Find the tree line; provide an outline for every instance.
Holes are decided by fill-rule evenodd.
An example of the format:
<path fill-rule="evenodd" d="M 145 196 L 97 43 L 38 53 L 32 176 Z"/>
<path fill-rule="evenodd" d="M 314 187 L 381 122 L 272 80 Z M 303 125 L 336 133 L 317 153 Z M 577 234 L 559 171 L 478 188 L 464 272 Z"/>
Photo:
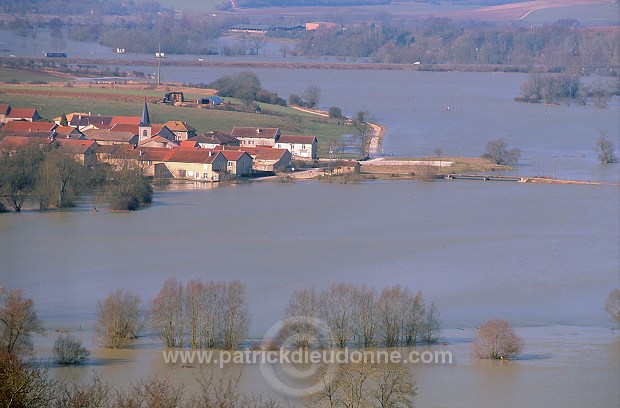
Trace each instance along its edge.
<path fill-rule="evenodd" d="M 378 294 L 375 288 L 344 283 L 337 283 L 324 290 L 319 292 L 313 288 L 297 290 L 290 296 L 285 312 L 285 324 L 282 330 L 281 336 L 290 340 L 296 347 L 310 347 L 318 329 L 313 319 L 319 319 L 327 325 L 329 336 L 326 343 L 334 347 L 343 348 L 353 345 L 362 348 L 378 346 L 392 347 L 413 345 L 419 343 L 436 343 L 441 335 L 438 309 L 434 303 L 427 305 L 421 292 L 413 293 L 408 289 L 398 285 L 384 289 Z"/>
<path fill-rule="evenodd" d="M 620 87 L 616 84 L 602 82 L 600 79 L 595 81 L 589 85 L 585 85 L 581 80 L 579 75 L 566 73 L 556 74 L 550 74 L 530 73 L 527 82 L 522 85 L 521 90 L 521 95 L 514 99 L 518 101 L 537 103 L 543 102 L 548 103 L 553 103 L 564 102 L 569 104 L 574 101 L 585 106 L 589 99 L 598 107 L 606 107 L 611 96 L 620 94 Z"/>
<path fill-rule="evenodd" d="M 34 359 L 32 334 L 44 332 L 43 322 L 37 316 L 33 300 L 25 297 L 22 289 L 4 290 L 0 290 L 0 406 L 15 407 L 151 407 L 155 406 L 178 407 L 279 407 L 275 401 L 258 396 L 241 394 L 238 389 L 239 377 L 215 381 L 212 376 L 199 379 L 199 395 L 186 399 L 182 387 L 156 377 L 135 382 L 126 390 L 114 390 L 96 375 L 87 383 L 71 383 L 52 379 L 47 369 Z M 289 317 L 281 333 L 296 341 L 300 347 L 310 343 L 318 326 L 309 326 L 306 320 L 293 320 L 300 316 L 320 316 L 330 325 L 331 341 L 340 346 L 353 340 L 359 345 L 376 345 L 375 338 L 383 339 L 384 344 L 407 344 L 419 338 L 423 341 L 438 336 L 438 315 L 432 303 L 427 310 L 420 292 L 415 294 L 400 286 L 387 287 L 377 296 L 374 287 L 339 283 L 319 292 L 313 289 L 298 290 L 292 293 L 284 315 Z M 324 405 L 332 407 L 353 406 L 383 407 L 388 406 L 412 406 L 416 392 L 415 383 L 404 367 L 395 365 L 381 366 L 364 363 L 350 363 L 340 368 L 339 372 L 320 365 L 313 381 L 324 386 L 304 396 L 308 406 Z M 215 313 L 207 309 L 226 310 L 224 320 L 242 322 L 245 308 L 245 287 L 239 282 L 214 282 L 190 281 L 185 285 L 170 277 L 152 303 L 154 327 L 186 335 L 174 337 L 200 339 L 199 333 L 206 327 L 191 322 L 210 321 L 200 313 Z M 128 291 L 116 290 L 98 305 L 97 331 L 103 339 L 122 337 L 121 341 L 138 335 L 143 326 L 144 315 L 140 308 L 140 298 Z M 514 357 L 523 348 L 523 342 L 505 320 L 493 318 L 480 327 L 471 348 L 478 358 L 505 359 Z M 74 336 L 62 334 L 53 345 L 56 361 L 62 364 L 82 363 L 89 353 Z M 604 307 L 614 325 L 620 324 L 620 292 L 617 288 L 610 291 Z M 170 317 L 176 322 L 187 319 L 185 326 L 170 325 Z M 167 310 L 163 315 L 156 311 Z"/>
<path fill-rule="evenodd" d="M 283 51 L 283 56 L 289 53 L 311 57 L 332 56 L 340 58 L 366 58 L 378 63 L 479 65 L 506 65 L 522 71 L 541 69 L 557 72 L 568 71 L 580 73 L 598 72 L 608 75 L 617 75 L 620 40 L 616 29 L 598 30 L 579 27 L 577 20 L 559 20 L 555 23 L 534 27 L 523 24 L 507 24 L 482 22 L 461 22 L 443 18 L 431 18 L 424 20 L 396 20 L 388 13 L 358 15 L 337 11 L 326 19 L 339 25 L 333 29 L 279 31 L 269 32 L 269 36 L 291 38 L 295 43 L 294 50 Z M 128 1 L 122 4 L 126 11 L 109 11 L 113 18 L 98 14 L 87 19 L 67 18 L 39 24 L 49 26 L 56 35 L 51 39 L 62 45 L 62 36 L 81 41 L 95 41 L 112 48 L 124 48 L 128 52 L 155 53 L 160 45 L 165 52 L 182 54 L 223 55 L 258 54 L 264 43 L 262 36 L 248 36 L 235 45 L 219 46 L 216 41 L 226 31 L 236 24 L 251 23 L 247 18 L 228 14 L 217 16 L 199 12 L 178 14 L 162 7 L 156 2 L 134 4 Z M 22 18 L 6 24 L 8 28 L 23 36 L 36 36 L 36 31 L 29 21 Z M 276 18 L 263 17 L 259 23 L 296 26 L 305 23 L 299 16 Z M 357 3 L 364 0 L 350 0 Z"/>
<path fill-rule="evenodd" d="M 389 20 L 379 23 L 368 23 L 323 30 L 272 34 L 293 37 L 296 41 L 296 52 L 310 56 L 329 56 L 357 58 L 370 58 L 372 62 L 389 63 L 452 64 L 475 65 L 503 65 L 531 67 L 542 66 L 552 70 L 571 69 L 576 71 L 589 72 L 599 68 L 602 73 L 617 75 L 617 61 L 620 42 L 616 31 L 579 29 L 559 24 L 548 25 L 539 27 L 503 26 L 488 23 L 456 22 L 442 17 L 419 21 L 396 22 Z"/>
<path fill-rule="evenodd" d="M 111 210 L 134 210 L 151 202 L 153 193 L 152 187 L 139 165 L 134 165 L 122 160 L 123 165 L 117 168 L 106 165 L 85 166 L 78 162 L 74 155 L 65 151 L 56 143 L 40 146 L 34 142 L 31 146 L 11 152 L 0 152 L 0 211 L 6 211 L 5 203 L 16 212 L 20 212 L 27 199 L 35 199 L 41 209 L 73 207 L 80 194 L 86 190 L 95 191 L 99 200 L 109 201 Z"/>

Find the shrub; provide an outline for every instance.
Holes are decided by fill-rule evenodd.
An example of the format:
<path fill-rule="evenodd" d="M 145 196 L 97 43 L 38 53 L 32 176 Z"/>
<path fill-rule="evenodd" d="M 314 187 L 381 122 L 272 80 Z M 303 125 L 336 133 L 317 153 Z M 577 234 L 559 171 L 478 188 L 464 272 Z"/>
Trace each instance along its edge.
<path fill-rule="evenodd" d="M 494 319 L 486 322 L 485 325 L 479 328 L 477 340 L 473 343 L 473 351 L 475 356 L 481 359 L 507 359 L 515 356 L 523 349 L 523 342 L 509 325 L 507 321 L 502 319 Z"/>
<path fill-rule="evenodd" d="M 333 106 L 329 108 L 329 117 L 332 118 L 336 119 L 340 119 L 344 116 L 342 116 L 342 112 L 340 108 L 335 106 Z"/>
<path fill-rule="evenodd" d="M 82 346 L 81 341 L 71 334 L 63 334 L 57 338 L 54 344 L 52 352 L 54 360 L 56 363 L 64 365 L 79 365 L 84 363 L 91 353 L 86 348 Z"/>

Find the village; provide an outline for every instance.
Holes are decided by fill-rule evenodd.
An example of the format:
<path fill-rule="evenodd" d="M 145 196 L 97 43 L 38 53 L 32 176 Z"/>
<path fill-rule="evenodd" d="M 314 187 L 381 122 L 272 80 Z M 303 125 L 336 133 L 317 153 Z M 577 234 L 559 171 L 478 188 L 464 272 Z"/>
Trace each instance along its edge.
<path fill-rule="evenodd" d="M 279 128 L 249 127 L 233 127 L 230 133 L 214 130 L 198 134 L 197 130 L 185 121 L 175 120 L 164 123 L 155 123 L 151 121 L 146 99 L 140 116 L 106 116 L 98 114 L 73 112 L 56 118 L 49 122 L 43 120 L 36 109 L 14 108 L 7 104 L 0 104 L 0 151 L 9 153 L 36 145 L 40 146 L 52 144 L 72 154 L 78 162 L 86 166 L 106 163 L 114 167 L 121 167 L 126 160 L 141 165 L 146 175 L 162 178 L 194 180 L 212 182 L 242 178 L 269 176 L 294 170 L 293 160 L 311 167 L 319 164 L 317 137 L 310 135 L 283 135 Z M 359 163 L 354 162 L 351 171 L 359 170 Z M 317 170 L 310 175 L 318 175 Z"/>

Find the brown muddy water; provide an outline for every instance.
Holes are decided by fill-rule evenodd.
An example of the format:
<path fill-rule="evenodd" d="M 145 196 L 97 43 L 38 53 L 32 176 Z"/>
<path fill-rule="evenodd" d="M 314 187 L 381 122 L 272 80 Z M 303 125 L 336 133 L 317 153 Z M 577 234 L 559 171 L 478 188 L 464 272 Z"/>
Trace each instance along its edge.
<path fill-rule="evenodd" d="M 602 307 L 608 292 L 620 282 L 620 191 L 618 186 L 538 185 L 504 182 L 454 182 L 374 181 L 347 185 L 308 181 L 291 184 L 263 183 L 190 190 L 172 188 L 156 193 L 153 207 L 132 213 L 111 213 L 104 209 L 92 216 L 89 199 L 70 211 L 12 213 L 0 215 L 0 283 L 6 288 L 25 288 L 49 330 L 48 336 L 34 338 L 40 356 L 46 357 L 57 334 L 52 329 L 69 328 L 94 352 L 88 367 L 52 369 L 57 376 L 87 378 L 93 368 L 114 384 L 122 385 L 153 373 L 169 376 L 194 391 L 195 377 L 202 367 L 184 368 L 164 364 L 159 343 L 147 334 L 133 350 L 113 351 L 99 349 L 93 338 L 96 303 L 117 287 L 136 291 L 146 305 L 169 275 L 185 281 L 195 278 L 221 280 L 240 279 L 247 285 L 252 321 L 249 337 L 258 339 L 282 317 L 287 298 L 294 289 L 313 286 L 323 288 L 340 281 L 370 284 L 379 289 L 397 283 L 419 291 L 438 304 L 444 328 L 445 345 L 435 347 L 453 352 L 455 364 L 412 366 L 419 388 L 417 403 L 419 407 L 546 407 L 619 406 L 620 336 L 612 331 Z M 469 356 L 476 326 L 493 317 L 507 318 L 527 344 L 520 359 L 506 363 L 478 362 Z M 243 371 L 243 388 L 287 400 L 266 383 L 258 366 L 204 367 L 218 375 Z"/>

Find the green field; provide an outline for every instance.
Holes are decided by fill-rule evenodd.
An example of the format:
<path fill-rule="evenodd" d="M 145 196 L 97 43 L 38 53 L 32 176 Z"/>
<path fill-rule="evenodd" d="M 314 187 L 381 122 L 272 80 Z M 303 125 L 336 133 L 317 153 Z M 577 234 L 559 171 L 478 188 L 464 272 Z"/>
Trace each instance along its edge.
<path fill-rule="evenodd" d="M 202 109 L 161 104 L 149 104 L 150 119 L 155 123 L 162 123 L 172 120 L 184 121 L 196 128 L 198 133 L 218 130 L 229 133 L 234 126 L 249 127 L 277 127 L 285 134 L 315 135 L 319 141 L 319 156 L 324 157 L 328 156 L 330 143 L 338 141 L 342 136 L 354 132 L 352 126 L 339 124 L 334 120 L 307 114 L 285 107 L 264 104 L 260 103 L 261 107 L 265 113 L 261 114 L 226 111 L 222 109 Z M 53 91 L 61 91 L 68 96 L 50 96 L 19 95 L 3 93 L 11 85 L 0 85 L 0 103 L 8 103 L 14 107 L 26 108 L 31 107 L 37 108 L 42 117 L 50 120 L 65 113 L 78 112 L 89 112 L 93 114 L 110 115 L 140 116 L 143 104 L 132 102 L 71 98 L 71 93 L 90 92 L 131 95 L 161 96 L 160 92 L 139 90 L 72 88 L 61 88 L 55 87 Z M 32 85 L 29 89 L 38 90 L 51 89 Z M 224 98 L 237 104 L 241 102 L 232 99 Z"/>
<path fill-rule="evenodd" d="M 0 82 L 4 83 L 9 82 L 29 83 L 34 81 L 57 82 L 65 82 L 69 79 L 51 75 L 46 72 L 2 67 L 0 69 Z"/>

